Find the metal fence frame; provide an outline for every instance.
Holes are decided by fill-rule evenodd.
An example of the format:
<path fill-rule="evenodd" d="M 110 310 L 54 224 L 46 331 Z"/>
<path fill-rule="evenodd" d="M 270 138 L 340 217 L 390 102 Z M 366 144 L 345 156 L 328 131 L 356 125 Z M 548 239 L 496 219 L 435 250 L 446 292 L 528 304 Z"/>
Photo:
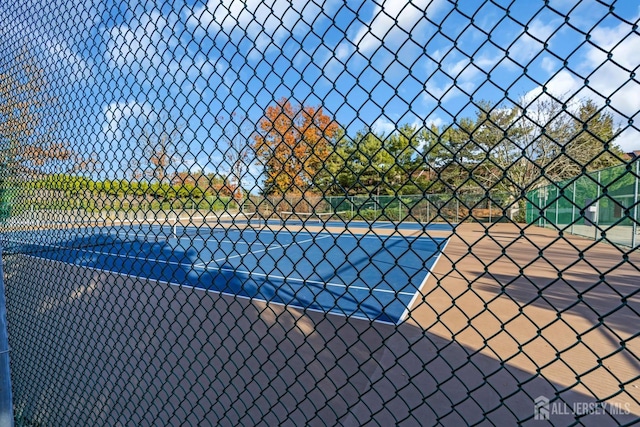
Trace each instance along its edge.
<path fill-rule="evenodd" d="M 628 164 L 587 174 L 590 178 L 582 177 L 541 187 L 527 194 L 527 223 L 540 226 L 560 229 L 569 233 L 618 245 L 635 248 L 638 244 L 638 182 L 640 175 L 640 162 L 636 160 Z M 631 193 L 620 195 L 619 183 L 627 176 L 633 181 L 624 187 Z M 577 182 L 581 179 L 592 185 L 577 196 Z M 610 175 L 605 182 L 602 178 L 603 172 Z M 590 206 L 584 206 L 583 200 L 591 200 Z M 562 210 L 564 221 L 559 220 Z M 570 209 L 570 219 L 565 213 Z M 560 196 L 560 191 L 569 195 Z M 619 211 L 618 216 L 613 211 Z"/>

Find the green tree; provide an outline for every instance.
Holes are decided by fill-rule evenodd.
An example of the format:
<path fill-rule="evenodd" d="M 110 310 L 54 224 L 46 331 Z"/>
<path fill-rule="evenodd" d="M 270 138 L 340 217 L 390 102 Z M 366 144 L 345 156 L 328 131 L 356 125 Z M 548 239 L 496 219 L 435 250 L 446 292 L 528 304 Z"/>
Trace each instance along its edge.
<path fill-rule="evenodd" d="M 355 137 L 343 136 L 337 143 L 327 162 L 327 168 L 336 177 L 335 184 L 340 189 L 333 194 L 359 194 L 375 192 L 382 193 L 387 193 L 386 179 L 387 173 L 391 170 L 395 163 L 391 154 L 384 146 L 382 138 L 369 129 L 365 129 L 356 133 Z"/>
<path fill-rule="evenodd" d="M 582 173 L 583 169 L 593 171 L 621 164 L 622 151 L 613 141 L 620 131 L 614 124 L 613 116 L 599 107 L 591 100 L 581 102 L 576 113 L 568 114 L 566 119 L 564 139 L 556 142 L 549 151 L 550 163 L 545 170 L 545 174 L 550 180 L 557 181 L 574 177 Z"/>
<path fill-rule="evenodd" d="M 404 125 L 386 138 L 368 128 L 362 129 L 353 136 L 348 136 L 343 133 L 334 146 L 325 164 L 323 173 L 319 174 L 315 185 L 327 194 L 339 195 L 352 194 L 395 194 L 401 192 L 403 187 L 411 187 L 407 185 L 412 179 L 412 175 L 420 166 L 420 148 L 423 143 L 421 139 L 422 135 L 414 126 Z"/>
<path fill-rule="evenodd" d="M 425 132 L 419 131 L 416 126 L 406 124 L 398 127 L 397 131 L 388 136 L 384 144 L 384 148 L 392 158 L 392 162 L 385 175 L 385 179 L 393 193 L 416 194 L 423 183 L 424 176 L 421 178 L 414 175 L 420 172 L 421 158 L 421 147 L 426 146 L 428 141 L 424 140 Z"/>
<path fill-rule="evenodd" d="M 433 126 L 427 129 L 423 129 L 421 139 L 423 148 L 420 159 L 421 163 L 419 169 L 430 172 L 433 176 L 432 182 L 425 190 L 432 193 L 459 193 L 478 189 L 478 184 L 473 178 L 473 170 L 477 167 L 479 152 L 478 146 L 470 136 L 474 130 L 475 122 L 471 119 L 463 118 L 456 122 L 439 127 Z"/>
<path fill-rule="evenodd" d="M 517 201 L 522 215 L 525 201 L 521 197 L 524 192 L 548 182 L 556 182 L 580 175 L 585 170 L 590 171 L 620 163 L 620 150 L 613 142 L 618 132 L 614 127 L 612 116 L 599 108 L 590 100 L 580 102 L 575 108 L 570 108 L 556 100 L 549 99 L 528 104 L 524 102 L 509 107 L 495 106 L 488 103 L 481 104 L 475 119 L 465 130 L 469 137 L 475 162 L 472 172 L 472 179 L 484 190 L 503 192 L 509 194 L 512 201 Z"/>

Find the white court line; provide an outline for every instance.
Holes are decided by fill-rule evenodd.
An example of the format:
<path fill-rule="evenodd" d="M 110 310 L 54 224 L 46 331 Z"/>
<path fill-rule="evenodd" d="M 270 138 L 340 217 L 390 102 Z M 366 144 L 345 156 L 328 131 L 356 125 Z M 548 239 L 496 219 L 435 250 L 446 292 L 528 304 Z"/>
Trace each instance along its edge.
<path fill-rule="evenodd" d="M 435 238 L 428 236 L 409 236 L 391 235 L 387 236 L 383 235 L 359 234 L 355 234 L 347 232 L 339 233 L 334 233 L 326 231 L 322 231 L 315 233 L 307 231 L 301 231 L 294 233 L 286 231 L 261 230 L 260 233 L 283 234 L 290 235 L 305 234 L 323 237 L 316 237 L 316 239 L 330 237 L 332 236 L 336 238 L 352 238 L 357 240 L 370 239 L 374 239 L 377 241 L 389 241 L 398 240 L 409 243 L 423 239 L 433 241 Z M 206 241 L 209 239 L 204 239 L 200 237 L 182 237 L 177 240 L 187 239 L 188 240 L 195 240 Z M 243 230 L 244 233 L 250 232 L 253 233 L 258 233 L 257 231 L 251 230 Z M 235 243 L 232 241 L 225 241 L 225 243 Z M 253 244 L 261 241 L 257 240 L 250 244 Z"/>
<path fill-rule="evenodd" d="M 324 287 L 330 286 L 343 288 L 385 293 L 396 293 L 395 291 L 391 290 L 364 287 L 362 286 L 349 285 L 338 283 L 325 282 L 314 280 L 281 276 L 269 274 L 259 273 L 243 270 L 239 270 L 231 268 L 209 267 L 198 267 L 194 266 L 194 268 L 201 268 L 207 271 L 209 270 L 238 273 L 245 275 L 249 277 L 254 276 L 262 277 L 266 279 L 276 279 L 278 280 L 296 282 L 306 284 L 313 284 L 320 285 Z M 398 292 L 398 294 L 410 296 L 415 294 L 412 292 Z"/>
<path fill-rule="evenodd" d="M 397 324 L 401 324 L 409 314 L 409 311 L 413 306 L 418 296 L 422 294 L 422 289 L 426 284 L 432 272 L 436 266 L 440 258 L 444 252 L 450 240 L 448 238 L 445 244 L 440 251 L 440 252 L 436 258 L 430 269 L 427 270 L 427 274 L 423 280 L 417 291 L 415 292 L 413 297 L 407 307 L 399 318 Z"/>
<path fill-rule="evenodd" d="M 141 231 L 109 230 L 98 235 L 132 236 L 138 238 L 142 241 L 165 242 L 172 240 L 176 240 L 201 241 L 206 242 L 210 240 L 199 237 L 193 237 L 167 238 L 161 237 L 161 234 L 152 232 L 153 230 L 153 225 L 149 231 Z M 241 244 L 249 246 L 255 245 L 266 246 L 259 241 L 250 242 L 244 241 L 221 240 L 219 241 L 214 239 L 216 242 L 221 243 L 235 244 L 236 245 Z M 62 238 L 66 239 L 83 238 L 91 236 L 91 234 L 83 233 L 76 233 L 72 234 L 64 234 Z M 84 227 L 84 229 L 91 230 L 93 227 Z M 32 243 L 24 241 L 23 244 L 32 244 Z M 163 228 L 159 224 L 156 228 Z M 44 234 L 44 236 L 51 235 L 49 234 Z M 20 240 L 15 240 L 13 241 L 17 242 Z"/>
<path fill-rule="evenodd" d="M 35 244 L 41 247 L 68 250 L 76 250 L 81 252 L 141 260 L 153 263 L 161 263 L 197 269 L 203 269 L 206 271 L 219 271 L 245 275 L 249 277 L 254 276 L 262 277 L 266 279 L 275 279 L 285 281 L 320 285 L 324 287 L 338 287 L 346 289 L 364 290 L 369 292 L 392 293 L 405 296 L 414 296 L 403 313 L 396 324 L 402 323 L 407 316 L 410 309 L 415 302 L 430 276 L 428 271 L 417 292 L 398 292 L 391 290 L 364 287 L 360 286 L 352 286 L 340 283 L 324 282 L 312 280 L 259 273 L 243 270 L 232 269 L 223 267 L 208 267 L 211 262 L 205 263 L 194 264 L 144 257 L 133 256 L 129 254 L 124 254 L 47 244 Z M 311 238 L 298 242 L 294 241 L 285 245 L 278 245 L 274 247 L 269 246 L 264 249 L 250 253 L 264 252 L 270 249 L 282 249 L 297 243 L 299 244 L 331 237 L 332 233 L 322 237 L 315 236 Z M 448 239 L 444 246 L 438 255 L 431 268 L 433 270 L 449 242 Z M 100 270 L 99 268 L 87 266 L 81 263 L 71 263 L 53 259 L 55 261 Z M 218 260 L 215 262 L 247 255 L 248 253 L 243 254 Z M 8 239 L 9 242 L 18 242 L 26 244 L 33 244 L 16 239 L 12 240 Z M 45 257 L 40 257 L 33 255 L 27 255 L 37 258 L 50 260 Z M 125 274 L 120 272 L 108 270 L 104 270 L 112 273 Z M 133 276 L 149 280 L 149 277 Z M 329 311 L 317 310 L 320 312 L 331 312 Z M 125 234 L 132 234 L 130 231 Z M 139 233 L 133 233 L 135 236 Z M 151 279 L 154 280 L 163 281 L 156 279 Z"/>
<path fill-rule="evenodd" d="M 83 233 L 67 234 L 63 234 L 62 238 L 66 239 L 83 238 L 89 237 L 97 235 L 114 235 L 118 236 L 122 235 L 131 236 L 142 238 L 141 240 L 146 241 L 165 242 L 169 240 L 157 233 L 139 231 L 141 232 L 118 230 L 109 230 L 104 233 L 95 234 Z M 51 235 L 46 233 L 45 232 L 44 236 Z M 86 228 L 89 230 L 92 228 L 88 227 Z M 31 243 L 25 242 L 26 245 Z M 153 231 L 153 228 L 149 229 Z"/>
<path fill-rule="evenodd" d="M 262 246 L 266 246 L 262 242 L 258 241 L 248 242 L 246 240 L 242 241 L 223 240 L 219 240 L 213 239 L 216 243 L 225 243 L 235 245 L 240 245 L 238 244 L 249 246 L 257 245 Z M 172 238 L 179 241 L 186 240 L 192 242 L 197 241 L 207 242 L 211 240 L 200 237 L 180 237 L 178 238 Z"/>
<path fill-rule="evenodd" d="M 207 271 L 214 271 L 231 272 L 235 274 L 241 274 L 248 277 L 255 276 L 262 277 L 266 279 L 275 279 L 285 281 L 319 285 L 326 287 L 338 287 L 348 289 L 362 290 L 374 292 L 389 293 L 395 293 L 395 291 L 391 290 L 364 287 L 360 286 L 352 286 L 340 283 L 324 282 L 320 281 L 259 273 L 249 271 L 223 267 L 210 267 L 206 266 L 202 267 L 193 264 L 159 259 L 134 256 L 126 254 L 113 253 L 79 248 L 71 248 L 62 246 L 50 245 L 40 245 L 48 248 L 65 249 L 69 249 L 92 254 L 99 254 L 113 256 L 123 258 L 141 260 L 154 263 L 162 263 L 170 265 L 175 265 L 200 269 Z M 28 254 L 28 256 L 32 256 L 36 258 L 44 259 L 85 267 L 90 267 L 81 263 L 69 262 Z M 397 292 L 401 295 L 413 295 L 413 293 L 405 292 Z M 146 279 L 151 279 L 147 276 Z M 106 271 L 115 272 L 110 270 Z"/>
<path fill-rule="evenodd" d="M 267 229 L 257 231 L 247 229 L 243 230 L 230 230 L 236 232 L 242 231 L 242 233 L 262 233 L 295 235 L 298 234 L 305 234 L 323 237 L 316 237 L 316 239 L 329 237 L 342 238 L 353 238 L 357 240 L 370 239 L 374 239 L 378 241 L 387 241 L 400 240 L 406 242 L 413 242 L 422 239 L 433 241 L 434 238 L 427 236 L 384 236 L 365 234 L 355 234 L 346 232 L 340 233 L 333 233 L 326 231 L 322 231 L 317 233 L 313 233 L 308 231 L 301 231 L 294 233 L 287 231 L 275 231 Z M 155 236 L 157 241 L 167 241 L 173 239 L 160 239 L 156 237 L 160 234 L 145 232 L 138 232 L 119 230 L 115 230 L 106 232 L 111 235 L 114 234 L 118 235 L 123 234 L 129 236 L 134 236 L 148 240 L 153 240 L 148 238 L 150 236 Z M 200 241 L 208 242 L 208 239 L 192 236 L 194 237 L 187 237 L 173 238 L 177 240 Z M 85 237 L 86 233 L 79 233 L 69 237 Z M 151 225 L 150 231 L 155 227 L 161 229 L 164 225 Z M 224 243 L 242 243 L 228 240 Z M 250 243 L 249 246 L 259 241 L 257 239 L 256 242 Z M 93 227 L 85 227 L 90 230 Z"/>
<path fill-rule="evenodd" d="M 374 222 L 371 228 L 386 228 L 393 227 L 396 225 L 393 223 L 388 223 L 380 222 L 378 223 Z"/>
<path fill-rule="evenodd" d="M 100 251 L 84 248 L 71 247 L 65 246 L 46 244 L 35 244 L 36 246 L 40 246 L 46 248 L 58 249 L 67 250 L 73 250 L 86 253 L 103 255 L 114 256 L 120 258 L 124 258 L 140 260 L 152 262 L 159 262 L 171 265 L 185 266 L 189 267 L 193 264 L 166 260 L 160 260 L 153 258 L 134 256 L 134 255 Z M 17 240 L 7 240 L 10 242 L 20 242 Z M 75 265 L 79 265 L 86 266 L 82 264 L 70 263 Z M 44 259 L 49 259 L 47 258 L 41 257 Z M 34 244 L 32 243 L 26 243 L 29 244 Z M 56 260 L 62 262 L 64 261 Z"/>
<path fill-rule="evenodd" d="M 380 242 L 384 242 L 388 241 L 399 240 L 404 242 L 411 243 L 423 239 L 433 241 L 435 238 L 428 236 L 399 236 L 371 235 L 357 235 L 344 234 L 339 237 L 351 237 L 357 240 L 374 239 Z"/>
<path fill-rule="evenodd" d="M 290 243 L 283 245 L 267 246 L 263 249 L 255 251 L 251 251 L 236 255 L 232 256 L 227 256 L 223 258 L 215 259 L 211 261 L 204 263 L 195 264 L 194 267 L 197 268 L 207 268 L 207 266 L 213 262 L 217 263 L 231 259 L 247 256 L 247 255 L 265 252 L 269 250 L 274 250 L 283 249 L 292 245 L 296 243 L 299 244 L 306 243 L 312 241 L 324 239 L 332 236 L 327 234 L 327 236 L 319 237 L 314 236 L 314 237 L 299 242 L 293 241 Z"/>
<path fill-rule="evenodd" d="M 175 287 L 189 289 L 207 293 L 214 293 L 238 299 L 250 301 L 254 300 L 261 301 L 269 305 L 272 305 L 297 309 L 307 312 L 313 312 L 347 318 L 356 319 L 368 322 L 374 322 L 393 326 L 395 324 L 389 321 L 379 320 L 353 313 L 349 314 L 344 313 L 344 310 L 337 308 L 327 310 L 317 309 L 291 303 L 284 303 L 267 300 L 263 298 L 246 296 L 218 290 L 207 289 L 201 287 L 141 276 L 123 272 L 96 267 L 73 263 L 69 263 L 58 260 L 54 260 L 47 258 L 30 254 L 20 254 L 24 256 L 51 262 L 56 262 L 69 265 L 73 265 L 90 270 L 105 273 L 111 274 L 144 281 L 150 281 Z"/>

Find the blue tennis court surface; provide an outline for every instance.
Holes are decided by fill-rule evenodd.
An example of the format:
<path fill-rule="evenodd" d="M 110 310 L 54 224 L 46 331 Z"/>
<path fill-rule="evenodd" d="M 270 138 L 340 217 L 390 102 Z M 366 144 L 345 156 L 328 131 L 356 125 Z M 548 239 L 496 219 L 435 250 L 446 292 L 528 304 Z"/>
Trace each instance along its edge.
<path fill-rule="evenodd" d="M 74 231 L 75 235 L 65 239 L 55 238 L 55 242 L 23 243 L 20 251 L 39 257 L 177 285 L 187 286 L 306 309 L 393 323 L 401 322 L 445 245 L 445 238 L 403 236 L 399 235 L 385 236 L 371 233 L 363 234 L 318 232 L 259 229 L 232 229 L 199 235 L 172 235 L 149 225 L 135 229 L 115 229 L 98 234 L 87 228 Z"/>

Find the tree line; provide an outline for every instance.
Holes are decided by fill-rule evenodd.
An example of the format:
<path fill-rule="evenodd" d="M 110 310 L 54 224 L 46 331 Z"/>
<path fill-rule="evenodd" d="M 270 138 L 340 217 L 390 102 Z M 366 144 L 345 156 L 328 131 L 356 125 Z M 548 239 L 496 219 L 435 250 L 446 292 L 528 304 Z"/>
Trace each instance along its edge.
<path fill-rule="evenodd" d="M 263 116 L 254 125 L 245 117 L 234 114 L 214 119 L 222 134 L 215 145 L 226 147 L 219 174 L 210 174 L 186 169 L 180 155 L 183 150 L 182 123 L 158 116 L 130 138 L 138 143 L 128 168 L 129 177 L 101 181 L 85 178 L 100 168 L 94 153 L 78 153 L 70 142 L 58 136 L 59 121 L 50 112 L 61 110 L 58 119 L 65 117 L 60 105 L 48 91 L 44 72 L 25 51 L 11 62 L 6 72 L 0 73 L 0 178 L 3 188 L 13 188 L 20 179 L 54 187 L 72 185 L 94 191 L 168 199 L 182 197 L 229 196 L 241 202 L 253 188 L 245 188 L 244 182 L 254 178 L 249 172 L 252 163 L 261 170 L 260 189 L 264 196 L 280 196 L 286 194 L 346 195 L 371 194 L 385 195 L 488 192 L 506 193 L 514 200 L 521 200 L 524 192 L 550 182 L 555 182 L 621 163 L 625 159 L 614 141 L 619 132 L 612 115 L 589 99 L 568 103 L 550 97 L 508 104 L 478 103 L 472 117 L 456 117 L 441 126 L 422 124 L 397 124 L 394 132 L 385 135 L 369 127 L 353 132 L 319 106 L 300 105 L 283 98 L 266 107 Z"/>
<path fill-rule="evenodd" d="M 286 100 L 281 100 L 267 108 L 254 133 L 248 138 L 246 129 L 233 125 L 234 132 L 226 139 L 228 172 L 216 174 L 185 170 L 168 171 L 179 150 L 178 131 L 156 123 L 147 127 L 139 139 L 142 147 L 129 177 L 99 180 L 72 173 L 39 174 L 30 187 L 69 191 L 86 191 L 116 196 L 132 196 L 159 200 L 198 199 L 212 196 L 234 198 L 240 205 L 249 192 L 242 184 L 253 161 L 263 169 L 263 196 L 281 196 L 287 194 L 321 194 L 325 196 L 439 194 L 459 194 L 490 191 L 508 194 L 514 200 L 521 199 L 522 193 L 550 181 L 556 182 L 577 176 L 581 173 L 620 164 L 623 154 L 613 142 L 617 133 L 612 116 L 598 108 L 592 101 L 586 100 L 568 109 L 555 102 L 537 103 L 533 109 L 515 105 L 507 108 L 485 103 L 479 105 L 474 117 L 457 120 L 442 126 L 400 125 L 391 135 L 384 135 L 371 128 L 365 128 L 351 135 L 320 107 L 297 106 Z"/>
<path fill-rule="evenodd" d="M 130 196 L 145 199 L 169 200 L 180 199 L 199 199 L 207 197 L 221 197 L 232 198 L 235 188 L 230 187 L 228 177 L 211 173 L 183 171 L 175 174 L 169 182 L 133 180 L 129 178 L 105 179 L 98 179 L 66 173 L 58 173 L 43 175 L 27 184 L 25 188 L 33 191 L 42 190 L 56 190 L 70 195 L 87 194 L 121 197 Z"/>
<path fill-rule="evenodd" d="M 389 195 L 404 194 L 491 192 L 507 193 L 514 200 L 520 199 L 524 192 L 550 181 L 555 182 L 621 163 L 625 157 L 614 141 L 619 132 L 610 113 L 604 111 L 591 100 L 587 99 L 569 105 L 550 98 L 529 103 L 523 102 L 507 106 L 483 102 L 478 104 L 475 114 L 440 126 L 399 125 L 391 135 L 384 135 L 370 128 L 365 128 L 351 135 L 320 107 L 296 106 L 285 98 L 268 107 L 252 140 L 257 162 L 263 169 L 265 195 L 279 195 L 289 193 L 320 193 L 327 195 L 381 194 Z"/>

